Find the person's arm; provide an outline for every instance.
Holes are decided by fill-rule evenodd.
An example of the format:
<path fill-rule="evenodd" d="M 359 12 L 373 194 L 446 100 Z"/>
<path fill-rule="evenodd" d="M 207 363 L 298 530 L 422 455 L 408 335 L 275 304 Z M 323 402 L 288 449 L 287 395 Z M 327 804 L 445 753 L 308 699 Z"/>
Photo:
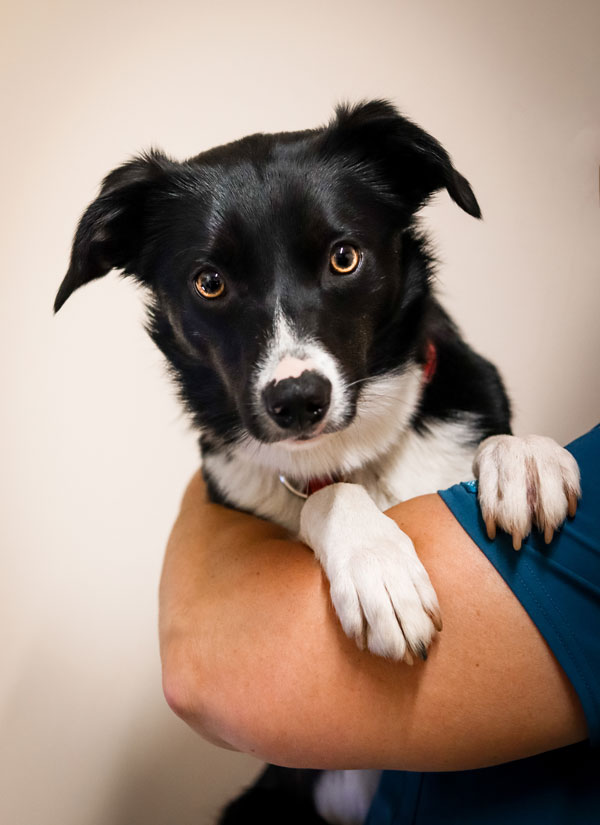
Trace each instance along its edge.
<path fill-rule="evenodd" d="M 316 768 L 383 768 L 433 771 L 475 768 L 524 757 L 587 738 L 586 722 L 576 694 L 535 626 L 506 584 L 436 494 L 398 504 L 388 514 L 410 535 L 438 593 L 445 626 L 431 647 L 427 661 L 410 666 L 386 661 L 360 650 L 345 636 L 329 602 L 328 583 L 308 548 L 288 538 L 282 529 L 257 518 L 206 502 L 203 483 L 197 474 L 189 486 L 168 545 L 161 586 L 160 632 L 165 694 L 173 710 L 204 737 L 220 745 L 247 752 L 279 765 Z"/>

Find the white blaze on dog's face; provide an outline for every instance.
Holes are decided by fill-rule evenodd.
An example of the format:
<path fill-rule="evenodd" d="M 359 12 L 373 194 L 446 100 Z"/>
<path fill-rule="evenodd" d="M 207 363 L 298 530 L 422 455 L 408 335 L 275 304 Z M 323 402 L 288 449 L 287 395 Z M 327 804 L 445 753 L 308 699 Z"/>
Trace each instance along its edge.
<path fill-rule="evenodd" d="M 278 300 L 276 305 L 271 336 L 267 343 L 266 350 L 257 368 L 254 380 L 254 411 L 269 440 L 280 441 L 292 448 L 313 440 L 323 433 L 332 432 L 344 425 L 351 415 L 348 393 L 341 366 L 321 343 L 298 332 L 294 327 L 293 321 L 285 315 Z"/>

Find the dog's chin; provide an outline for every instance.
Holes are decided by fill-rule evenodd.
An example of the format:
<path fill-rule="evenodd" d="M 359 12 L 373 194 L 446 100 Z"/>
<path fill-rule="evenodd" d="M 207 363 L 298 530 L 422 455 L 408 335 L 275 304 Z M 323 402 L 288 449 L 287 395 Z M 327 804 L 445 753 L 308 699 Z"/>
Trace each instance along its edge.
<path fill-rule="evenodd" d="M 311 449 L 321 443 L 326 439 L 328 434 L 322 432 L 317 434 L 303 435 L 285 439 L 279 442 L 279 445 L 290 450 L 291 451 Z"/>
<path fill-rule="evenodd" d="M 308 432 L 304 432 L 288 434 L 284 432 L 276 433 L 265 433 L 260 435 L 257 440 L 266 445 L 275 445 L 290 451 L 290 452 L 307 451 L 323 444 L 333 435 L 348 426 L 346 422 L 340 426 L 336 426 L 324 420 L 312 430 Z"/>

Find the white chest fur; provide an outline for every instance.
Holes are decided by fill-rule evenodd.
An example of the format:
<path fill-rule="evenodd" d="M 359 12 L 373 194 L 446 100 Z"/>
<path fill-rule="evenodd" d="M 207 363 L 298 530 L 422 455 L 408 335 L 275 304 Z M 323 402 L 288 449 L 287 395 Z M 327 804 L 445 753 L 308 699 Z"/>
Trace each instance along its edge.
<path fill-rule="evenodd" d="M 438 422 L 421 434 L 409 429 L 402 433 L 396 443 L 388 447 L 386 452 L 345 476 L 344 480 L 362 485 L 381 510 L 418 495 L 434 492 L 439 489 L 473 477 L 472 462 L 475 449 L 476 429 L 472 421 L 464 420 L 459 422 Z M 283 487 L 279 480 L 278 468 L 266 467 L 252 461 L 251 456 L 245 449 L 226 456 L 213 452 L 205 458 L 205 467 L 222 492 L 236 506 L 278 523 L 295 533 L 298 531 L 300 514 L 303 502 Z M 284 469 L 292 477 L 302 477 L 301 472 L 294 476 L 293 465 Z"/>
<path fill-rule="evenodd" d="M 411 429 L 405 432 L 396 446 L 372 465 L 354 474 L 352 480 L 363 485 L 381 509 L 385 509 L 399 502 L 416 496 L 434 492 L 459 482 L 473 478 L 472 462 L 477 445 L 477 430 L 473 421 L 463 420 L 459 422 L 440 422 L 430 426 L 426 432 L 418 433 Z"/>

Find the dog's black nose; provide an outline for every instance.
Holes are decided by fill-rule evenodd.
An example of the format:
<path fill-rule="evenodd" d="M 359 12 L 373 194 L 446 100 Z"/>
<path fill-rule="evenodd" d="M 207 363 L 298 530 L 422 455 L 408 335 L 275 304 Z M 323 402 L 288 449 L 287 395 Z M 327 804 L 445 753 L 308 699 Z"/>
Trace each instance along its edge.
<path fill-rule="evenodd" d="M 314 425 L 323 419 L 329 407 L 331 398 L 331 382 L 316 371 L 304 371 L 300 376 L 283 379 L 279 381 L 270 383 L 263 392 L 263 398 L 268 414 L 279 427 L 286 430 L 307 431 Z"/>

